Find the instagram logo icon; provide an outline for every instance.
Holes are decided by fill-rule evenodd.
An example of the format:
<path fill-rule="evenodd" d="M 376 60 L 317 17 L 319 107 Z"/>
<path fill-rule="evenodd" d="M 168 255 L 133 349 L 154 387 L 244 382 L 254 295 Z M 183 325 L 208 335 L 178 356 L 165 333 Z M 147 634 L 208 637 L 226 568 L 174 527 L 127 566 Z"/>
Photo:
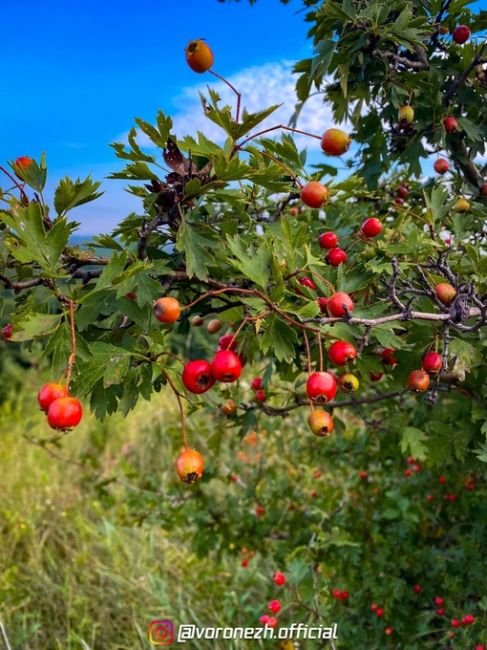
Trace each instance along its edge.
<path fill-rule="evenodd" d="M 168 646 L 172 644 L 174 640 L 174 625 L 172 621 L 168 620 L 154 620 L 149 625 L 149 640 L 152 645 L 157 646 Z"/>

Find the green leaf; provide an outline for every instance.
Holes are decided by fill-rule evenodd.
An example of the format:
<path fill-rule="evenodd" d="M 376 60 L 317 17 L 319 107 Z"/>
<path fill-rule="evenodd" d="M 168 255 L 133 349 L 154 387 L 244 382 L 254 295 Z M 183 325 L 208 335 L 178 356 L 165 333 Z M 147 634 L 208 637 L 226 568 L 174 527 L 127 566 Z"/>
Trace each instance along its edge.
<path fill-rule="evenodd" d="M 263 352 L 267 352 L 271 348 L 275 357 L 280 361 L 284 361 L 291 362 L 295 355 L 295 347 L 298 343 L 298 338 L 295 330 L 288 325 L 285 321 L 274 315 L 268 319 L 266 331 L 260 341 Z"/>
<path fill-rule="evenodd" d="M 402 453 L 410 453 L 415 460 L 424 461 L 426 458 L 427 447 L 424 443 L 427 438 L 424 432 L 414 427 L 405 427 L 402 433 L 400 445 Z"/>
<path fill-rule="evenodd" d="M 229 262 L 235 266 L 248 278 L 263 288 L 267 285 L 270 273 L 271 255 L 266 242 L 262 242 L 257 249 L 246 245 L 243 239 L 238 236 L 233 237 L 227 236 L 229 248 L 237 259 L 229 258 Z"/>
<path fill-rule="evenodd" d="M 177 250 L 184 252 L 186 261 L 186 270 L 190 278 L 194 276 L 205 281 L 208 277 L 208 268 L 214 261 L 214 256 L 207 250 L 216 246 L 216 242 L 202 234 L 201 235 L 201 228 L 184 219 L 179 229 L 176 244 Z"/>
<path fill-rule="evenodd" d="M 100 187 L 100 182 L 92 182 L 90 175 L 83 181 L 79 179 L 73 181 L 68 177 L 63 178 L 59 183 L 55 191 L 54 200 L 54 204 L 57 214 L 61 216 L 65 214 L 74 207 L 93 201 L 100 197 L 104 193 L 95 191 Z"/>

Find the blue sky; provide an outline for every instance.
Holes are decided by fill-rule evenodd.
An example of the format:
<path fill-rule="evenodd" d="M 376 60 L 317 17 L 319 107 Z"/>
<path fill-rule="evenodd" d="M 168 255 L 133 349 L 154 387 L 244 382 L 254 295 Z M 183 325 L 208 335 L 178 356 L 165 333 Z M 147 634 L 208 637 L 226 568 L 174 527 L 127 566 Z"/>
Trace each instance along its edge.
<path fill-rule="evenodd" d="M 185 64 L 184 49 L 189 39 L 205 37 L 215 53 L 215 70 L 231 79 L 243 93 L 243 103 L 251 110 L 257 110 L 270 104 L 284 102 L 275 120 L 287 122 L 294 104 L 293 80 L 290 71 L 292 62 L 310 55 L 310 45 L 306 38 L 307 27 L 299 0 L 292 0 L 286 7 L 277 0 L 259 0 L 253 8 L 244 0 L 239 3 L 221 3 L 216 0 L 146 0 L 132 1 L 74 0 L 67 2 L 56 0 L 24 0 L 2 3 L 2 24 L 10 27 L 2 30 L 3 82 L 0 92 L 0 161 L 11 160 L 23 154 L 38 158 L 42 151 L 46 151 L 49 170 L 48 196 L 61 176 L 84 176 L 90 173 L 99 181 L 121 166 L 108 144 L 122 138 L 132 125 L 135 115 L 152 122 L 159 108 L 174 117 L 177 135 L 182 136 L 201 127 L 209 137 L 218 138 L 218 131 L 208 129 L 201 115 L 198 92 L 209 84 L 218 90 L 226 102 L 233 102 L 233 96 L 209 74 L 197 75 Z M 104 198 L 74 211 L 72 216 L 82 222 L 81 233 L 86 234 L 107 231 L 138 205 L 135 199 L 123 191 L 122 183 L 104 180 Z M 310 101 L 301 117 L 300 127 L 318 133 L 332 125 L 329 111 L 318 97 Z M 487 7 L 487 0 L 481 0 L 476 7 Z"/>
<path fill-rule="evenodd" d="M 184 49 L 189 39 L 205 37 L 215 53 L 215 70 L 226 76 L 233 76 L 248 68 L 256 69 L 271 62 L 293 61 L 306 56 L 309 51 L 303 15 L 295 15 L 302 3 L 296 0 L 285 6 L 274 0 L 262 0 L 252 7 L 246 2 L 223 4 L 215 0 L 150 0 L 106 2 L 99 0 L 64 2 L 58 0 L 2 2 L 2 24 L 12 26 L 2 30 L 2 49 L 4 53 L 2 98 L 0 102 L 0 160 L 11 160 L 20 155 L 38 156 L 46 150 L 50 177 L 50 188 L 60 176 L 92 173 L 98 180 L 120 165 L 107 145 L 130 128 L 136 115 L 152 122 L 158 108 L 174 116 L 197 110 L 195 85 L 215 83 L 211 75 L 196 75 L 185 64 Z M 83 208 L 72 214 L 83 221 L 83 232 L 97 232 L 102 220 L 106 230 L 133 208 L 132 198 L 114 187 L 100 205 Z M 104 181 L 104 189 L 117 184 L 113 181 Z"/>

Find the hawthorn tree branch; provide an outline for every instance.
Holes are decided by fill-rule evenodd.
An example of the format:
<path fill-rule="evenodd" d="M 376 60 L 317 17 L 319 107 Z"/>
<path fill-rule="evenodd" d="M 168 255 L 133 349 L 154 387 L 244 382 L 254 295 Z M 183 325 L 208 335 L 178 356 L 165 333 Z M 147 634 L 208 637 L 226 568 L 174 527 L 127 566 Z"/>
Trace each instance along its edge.
<path fill-rule="evenodd" d="M 447 107 L 451 100 L 455 96 L 461 86 L 465 83 L 473 69 L 482 61 L 482 57 L 487 48 L 487 39 L 479 48 L 476 54 L 470 63 L 465 69 L 454 81 L 443 97 L 443 104 Z"/>
<path fill-rule="evenodd" d="M 412 70 L 421 71 L 429 69 L 429 64 L 426 57 L 426 53 L 419 46 L 416 50 L 417 60 L 406 57 L 390 51 L 375 49 L 372 52 L 372 56 L 378 58 L 389 61 L 408 68 Z"/>

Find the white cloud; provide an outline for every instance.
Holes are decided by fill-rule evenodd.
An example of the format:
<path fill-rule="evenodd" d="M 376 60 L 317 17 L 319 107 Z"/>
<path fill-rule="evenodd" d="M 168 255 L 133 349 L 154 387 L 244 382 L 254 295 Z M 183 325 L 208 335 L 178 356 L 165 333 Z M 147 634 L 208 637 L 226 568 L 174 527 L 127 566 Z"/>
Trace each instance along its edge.
<path fill-rule="evenodd" d="M 295 110 L 296 100 L 295 90 L 296 76 L 291 73 L 292 63 L 284 61 L 245 69 L 228 79 L 242 95 L 242 106 L 249 112 L 256 112 L 264 109 L 273 104 L 282 104 L 277 110 L 256 128 L 254 132 L 279 124 L 287 125 Z M 204 116 L 198 92 L 208 95 L 208 86 L 215 90 L 221 98 L 220 106 L 231 104 L 235 116 L 236 97 L 230 88 L 217 79 L 208 75 L 206 83 L 186 88 L 173 102 L 180 109 L 173 114 L 174 130 L 179 138 L 189 135 L 195 135 L 198 130 L 202 131 L 209 139 L 220 143 L 226 138 L 223 130 Z M 324 131 L 334 125 L 330 107 L 323 102 L 322 96 L 316 94 L 308 100 L 300 114 L 297 127 L 302 130 L 321 136 Z M 319 140 L 298 136 L 297 141 L 298 146 L 319 149 Z M 141 134 L 138 140 L 141 146 L 151 146 L 149 139 Z M 118 141 L 127 139 L 124 134 Z"/>

